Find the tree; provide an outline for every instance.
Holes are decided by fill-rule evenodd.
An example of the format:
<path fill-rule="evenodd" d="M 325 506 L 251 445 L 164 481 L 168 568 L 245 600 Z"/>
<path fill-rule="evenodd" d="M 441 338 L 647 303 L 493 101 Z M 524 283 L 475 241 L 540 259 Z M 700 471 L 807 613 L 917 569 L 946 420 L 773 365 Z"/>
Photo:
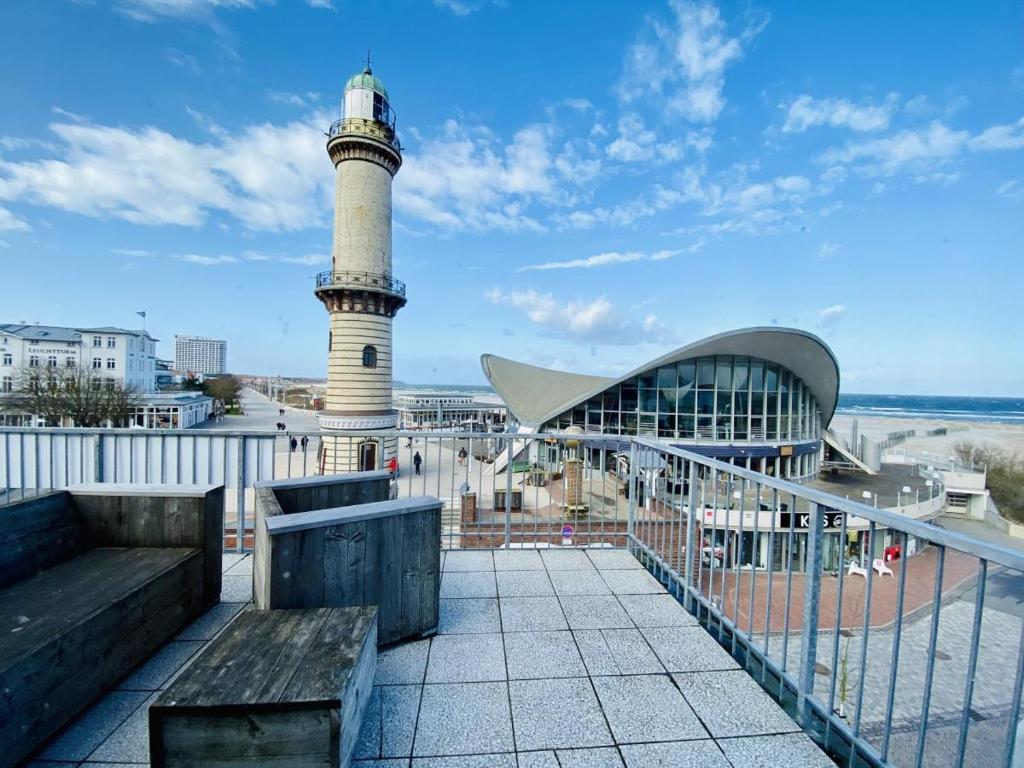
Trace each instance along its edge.
<path fill-rule="evenodd" d="M 142 403 L 142 399 L 133 388 L 125 386 L 122 380 L 103 377 L 100 370 L 75 366 L 62 368 L 54 366 L 22 369 L 16 373 L 13 391 L 0 397 L 0 411 L 11 414 L 32 415 L 43 418 L 49 423 L 60 424 L 69 417 L 77 427 L 98 427 L 110 424 L 118 425 L 126 421 Z"/>
<path fill-rule="evenodd" d="M 241 382 L 233 376 L 228 375 L 207 380 L 203 382 L 203 393 L 209 396 L 224 403 L 225 409 L 229 407 L 237 400 L 241 387 Z"/>

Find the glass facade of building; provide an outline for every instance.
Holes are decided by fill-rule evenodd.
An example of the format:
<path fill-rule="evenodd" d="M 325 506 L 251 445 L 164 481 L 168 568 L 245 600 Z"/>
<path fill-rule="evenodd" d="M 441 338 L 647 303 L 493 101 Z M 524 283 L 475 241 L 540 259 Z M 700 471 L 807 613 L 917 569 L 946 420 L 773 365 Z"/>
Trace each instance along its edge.
<path fill-rule="evenodd" d="M 542 429 L 548 431 L 562 431 L 571 426 L 579 426 L 589 433 L 632 436 L 644 436 L 706 444 L 755 444 L 792 443 L 818 440 L 821 436 L 821 415 L 819 405 L 808 387 L 790 371 L 778 365 L 758 358 L 719 355 L 695 358 L 649 370 L 610 388 L 547 422 Z"/>

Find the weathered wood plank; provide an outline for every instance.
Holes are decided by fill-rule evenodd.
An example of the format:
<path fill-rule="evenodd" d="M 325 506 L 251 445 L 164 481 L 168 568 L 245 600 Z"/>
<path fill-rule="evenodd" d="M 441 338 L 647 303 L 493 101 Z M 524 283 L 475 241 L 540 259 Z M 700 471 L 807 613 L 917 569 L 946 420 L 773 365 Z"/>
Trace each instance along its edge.
<path fill-rule="evenodd" d="M 76 556 L 91 547 L 92 538 L 82 518 L 66 493 L 58 492 L 6 505 L 0 511 L 0 589 Z"/>

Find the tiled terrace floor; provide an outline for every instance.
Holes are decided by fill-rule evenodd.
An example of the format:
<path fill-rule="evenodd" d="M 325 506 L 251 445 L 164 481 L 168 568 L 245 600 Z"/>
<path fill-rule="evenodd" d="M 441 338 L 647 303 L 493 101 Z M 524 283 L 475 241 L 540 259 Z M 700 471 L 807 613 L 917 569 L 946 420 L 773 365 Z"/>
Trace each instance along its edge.
<path fill-rule="evenodd" d="M 374 688 L 357 748 L 355 765 L 361 768 L 592 768 L 776 766 L 790 768 L 833 765 L 795 724 L 628 553 L 615 550 L 483 551 L 451 551 L 443 555 L 440 630 L 435 638 L 397 646 L 380 654 Z M 250 599 L 251 558 L 225 554 L 223 602 L 169 643 L 51 742 L 34 766 L 147 765 L 146 715 L 148 703 Z"/>

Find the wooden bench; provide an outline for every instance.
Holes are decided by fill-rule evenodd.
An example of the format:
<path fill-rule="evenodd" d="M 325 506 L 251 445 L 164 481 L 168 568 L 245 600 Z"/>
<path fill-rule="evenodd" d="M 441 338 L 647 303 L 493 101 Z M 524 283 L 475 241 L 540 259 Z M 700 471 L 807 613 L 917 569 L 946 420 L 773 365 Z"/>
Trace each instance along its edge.
<path fill-rule="evenodd" d="M 378 642 L 382 645 L 435 633 L 439 619 L 441 502 L 432 496 L 387 500 L 388 473 L 382 471 L 298 480 L 258 483 L 254 562 L 254 601 L 257 609 L 374 605 L 378 607 Z"/>
<path fill-rule="evenodd" d="M 129 486 L 109 484 L 73 487 L 0 507 L 0 692 L 0 766 L 12 765 L 25 758 L 79 712 L 219 599 L 221 580 L 223 486 Z"/>
<path fill-rule="evenodd" d="M 349 765 L 372 688 L 376 661 L 376 611 L 375 607 L 255 611 L 244 612 L 217 637 L 159 697 L 149 709 L 150 758 L 153 768 L 195 766 L 214 768 L 272 765 L 276 768 L 319 766 L 344 768 Z"/>

